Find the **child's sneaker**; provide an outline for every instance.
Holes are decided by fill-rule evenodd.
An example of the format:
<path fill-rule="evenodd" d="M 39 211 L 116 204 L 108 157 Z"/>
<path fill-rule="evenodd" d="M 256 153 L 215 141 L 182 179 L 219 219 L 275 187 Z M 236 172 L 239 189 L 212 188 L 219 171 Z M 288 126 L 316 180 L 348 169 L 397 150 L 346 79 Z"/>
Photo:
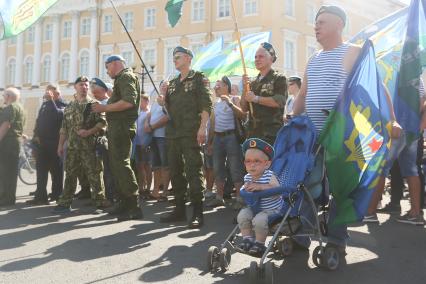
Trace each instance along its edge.
<path fill-rule="evenodd" d="M 258 242 L 255 242 L 253 246 L 249 249 L 249 254 L 253 256 L 260 257 L 263 255 L 266 250 L 266 246 L 262 243 Z"/>
<path fill-rule="evenodd" d="M 236 250 L 242 253 L 248 253 L 251 248 L 254 244 L 253 241 L 247 238 L 245 238 L 240 244 L 235 247 Z"/>

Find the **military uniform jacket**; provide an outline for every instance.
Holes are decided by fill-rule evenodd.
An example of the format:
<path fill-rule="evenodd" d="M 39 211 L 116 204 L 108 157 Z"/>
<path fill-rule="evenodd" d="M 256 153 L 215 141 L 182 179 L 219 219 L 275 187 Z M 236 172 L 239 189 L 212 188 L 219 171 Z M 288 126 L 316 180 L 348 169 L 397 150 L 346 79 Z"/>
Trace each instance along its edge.
<path fill-rule="evenodd" d="M 4 139 L 9 138 L 14 138 L 21 137 L 23 132 L 23 128 L 25 123 L 25 116 L 23 108 L 19 103 L 15 102 L 5 107 L 1 110 L 0 111 L 0 125 L 4 122 L 9 122 L 11 125 L 4 138 Z"/>
<path fill-rule="evenodd" d="M 107 120 L 120 120 L 135 121 L 138 116 L 138 111 L 140 100 L 140 86 L 139 81 L 137 77 L 130 68 L 124 68 L 114 79 L 113 92 L 111 96 L 108 101 L 108 104 L 112 104 L 122 100 L 132 104 L 134 106 L 131 108 L 123 111 L 117 112 L 108 112 L 106 115 Z"/>
<path fill-rule="evenodd" d="M 100 128 L 105 128 L 106 122 L 103 114 L 91 112 L 91 104 L 97 102 L 91 98 L 87 98 L 81 102 L 75 100 L 70 103 L 65 109 L 60 133 L 65 135 L 67 139 L 67 149 L 90 150 L 94 150 L 97 136 L 93 135 L 84 138 L 79 136 L 77 130 L 84 129 L 88 130 L 96 126 Z"/>
<path fill-rule="evenodd" d="M 275 137 L 282 124 L 282 117 L 287 96 L 287 86 L 286 77 L 278 72 L 271 69 L 269 73 L 265 77 L 261 78 L 260 73 L 255 80 L 250 83 L 250 89 L 256 96 L 263 97 L 269 97 L 275 100 L 281 108 L 273 108 L 255 103 L 253 103 L 253 111 L 256 123 L 255 128 L 251 115 L 249 119 L 249 135 L 253 137 L 263 138 L 264 137 Z"/>
<path fill-rule="evenodd" d="M 207 80 L 203 73 L 197 71 L 191 70 L 186 78 L 182 82 L 180 79 L 180 75 L 179 75 L 170 81 L 166 97 L 166 105 L 170 118 L 170 120 L 166 127 L 166 138 L 195 137 L 200 126 L 201 114 L 204 111 L 210 114 L 212 107 L 211 92 L 205 83 Z"/>

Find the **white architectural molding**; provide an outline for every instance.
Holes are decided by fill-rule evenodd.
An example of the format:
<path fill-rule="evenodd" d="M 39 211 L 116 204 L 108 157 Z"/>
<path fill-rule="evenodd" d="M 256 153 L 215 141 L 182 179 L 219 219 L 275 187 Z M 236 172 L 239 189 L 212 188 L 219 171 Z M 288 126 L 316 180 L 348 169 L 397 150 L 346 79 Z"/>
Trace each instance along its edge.
<path fill-rule="evenodd" d="M 75 11 L 71 12 L 72 16 L 71 31 L 71 35 L 70 66 L 70 70 L 68 80 L 69 82 L 73 82 L 77 76 L 78 64 L 78 48 L 79 30 L 80 14 L 78 11 Z"/>
<path fill-rule="evenodd" d="M 22 87 L 23 77 L 23 67 L 24 47 L 24 33 L 20 33 L 17 37 L 16 59 L 15 80 L 14 85 L 19 88 Z"/>
<path fill-rule="evenodd" d="M 40 84 L 41 64 L 42 42 L 42 30 L 43 20 L 41 19 L 36 23 L 35 27 L 34 46 L 34 62 L 32 78 L 32 87 L 35 88 L 39 86 Z"/>
<path fill-rule="evenodd" d="M 50 80 L 52 83 L 56 83 L 58 79 L 58 74 L 60 43 L 60 35 L 59 31 L 60 21 L 60 15 L 53 15 L 52 18 L 53 27 L 52 38 L 52 47 L 51 51 L 52 55 L 51 60 L 51 69 Z"/>
<path fill-rule="evenodd" d="M 6 85 L 7 63 L 6 62 L 7 51 L 6 40 L 2 40 L 1 42 L 0 40 L 0 90 L 5 89 Z"/>
<path fill-rule="evenodd" d="M 91 14 L 90 37 L 90 42 L 89 49 L 90 53 L 89 66 L 89 76 L 92 78 L 96 76 L 97 72 L 97 59 L 98 55 L 97 55 L 98 33 L 98 11 L 96 8 L 90 10 Z"/>

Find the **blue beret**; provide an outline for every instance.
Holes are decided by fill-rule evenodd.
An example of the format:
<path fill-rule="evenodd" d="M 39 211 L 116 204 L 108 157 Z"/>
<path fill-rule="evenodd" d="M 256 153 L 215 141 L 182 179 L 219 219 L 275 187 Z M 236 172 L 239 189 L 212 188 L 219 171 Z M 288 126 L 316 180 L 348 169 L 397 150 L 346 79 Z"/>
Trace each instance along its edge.
<path fill-rule="evenodd" d="M 110 62 L 116 61 L 120 61 L 125 62 L 124 58 L 120 55 L 112 55 L 110 56 L 106 59 L 105 64 L 112 63 Z"/>
<path fill-rule="evenodd" d="M 321 6 L 316 15 L 315 20 L 317 20 L 318 16 L 324 13 L 327 13 L 335 15 L 339 17 L 343 22 L 345 26 L 346 22 L 346 14 L 344 10 L 341 7 L 333 5 L 324 5 L 322 6 Z"/>
<path fill-rule="evenodd" d="M 85 76 L 81 76 L 77 77 L 77 78 L 74 83 L 74 85 L 81 82 L 89 82 L 89 78 Z"/>
<path fill-rule="evenodd" d="M 274 148 L 268 143 L 261 139 L 257 138 L 249 138 L 243 143 L 242 148 L 244 155 L 248 149 L 256 149 L 260 150 L 266 154 L 270 160 L 272 160 L 274 156 Z"/>
<path fill-rule="evenodd" d="M 177 46 L 173 51 L 173 55 L 174 55 L 178 52 L 180 52 L 188 55 L 192 58 L 193 58 L 193 54 L 191 50 L 183 47 L 181 46 Z"/>
<path fill-rule="evenodd" d="M 261 42 L 261 47 L 262 47 L 272 56 L 273 60 L 274 63 L 277 59 L 276 53 L 274 48 L 273 48 L 272 44 L 271 44 L 267 42 L 263 42 L 262 44 Z"/>
<path fill-rule="evenodd" d="M 92 84 L 99 85 L 97 86 L 104 88 L 107 92 L 108 88 L 107 85 L 102 80 L 98 78 L 94 77 L 94 79 L 93 77 L 90 83 Z"/>

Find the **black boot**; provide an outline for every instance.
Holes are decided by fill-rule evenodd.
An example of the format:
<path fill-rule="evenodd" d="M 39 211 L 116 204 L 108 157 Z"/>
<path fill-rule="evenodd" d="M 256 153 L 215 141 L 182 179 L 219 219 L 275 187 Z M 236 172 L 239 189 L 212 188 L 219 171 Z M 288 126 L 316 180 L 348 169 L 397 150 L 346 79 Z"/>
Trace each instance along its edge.
<path fill-rule="evenodd" d="M 137 196 L 133 196 L 131 197 L 126 199 L 127 203 L 127 209 L 117 216 L 117 221 L 122 222 L 120 221 L 134 220 L 138 220 L 143 219 L 143 215 L 142 210 L 138 205 L 137 198 Z"/>
<path fill-rule="evenodd" d="M 195 203 L 193 203 L 193 215 L 189 223 L 188 224 L 188 228 L 193 229 L 202 227 L 204 222 L 203 217 L 203 205 L 202 200 L 201 202 Z"/>
<path fill-rule="evenodd" d="M 121 214 L 126 211 L 127 206 L 125 200 L 126 199 L 120 199 L 120 200 L 116 202 L 113 208 L 108 210 L 104 210 L 110 215 L 117 215 Z"/>
<path fill-rule="evenodd" d="M 169 223 L 186 221 L 187 220 L 186 216 L 186 212 L 185 203 L 181 201 L 176 201 L 176 206 L 172 212 L 168 213 L 161 217 L 160 218 L 160 223 Z"/>

